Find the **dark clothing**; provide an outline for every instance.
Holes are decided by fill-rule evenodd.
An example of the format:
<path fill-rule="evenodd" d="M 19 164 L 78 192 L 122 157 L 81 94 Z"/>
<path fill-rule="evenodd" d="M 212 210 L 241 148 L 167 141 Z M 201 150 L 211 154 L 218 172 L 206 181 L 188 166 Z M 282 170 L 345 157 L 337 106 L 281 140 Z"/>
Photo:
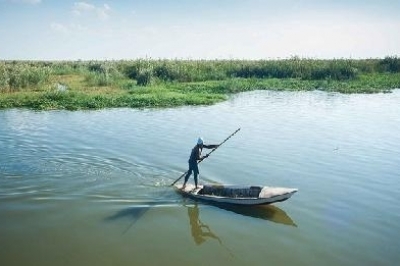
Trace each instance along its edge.
<path fill-rule="evenodd" d="M 197 160 L 200 160 L 201 156 L 202 147 L 201 149 L 199 146 L 200 145 L 196 145 L 192 150 L 190 155 L 189 162 L 189 163 L 192 162 L 196 162 L 197 165 Z"/>
<path fill-rule="evenodd" d="M 185 177 L 185 179 L 184 183 L 186 184 L 189 178 L 193 171 L 194 175 L 194 178 L 196 187 L 197 187 L 198 181 L 198 175 L 199 173 L 197 161 L 190 161 L 189 159 L 189 169 Z"/>
<path fill-rule="evenodd" d="M 201 156 L 202 148 L 212 149 L 217 147 L 219 145 L 196 145 L 192 150 L 188 161 L 189 165 L 189 169 L 185 177 L 184 185 L 185 184 L 186 184 L 192 172 L 194 173 L 194 177 L 195 185 L 197 188 L 198 180 L 198 176 L 199 172 L 198 167 L 198 161 L 202 159 Z"/>

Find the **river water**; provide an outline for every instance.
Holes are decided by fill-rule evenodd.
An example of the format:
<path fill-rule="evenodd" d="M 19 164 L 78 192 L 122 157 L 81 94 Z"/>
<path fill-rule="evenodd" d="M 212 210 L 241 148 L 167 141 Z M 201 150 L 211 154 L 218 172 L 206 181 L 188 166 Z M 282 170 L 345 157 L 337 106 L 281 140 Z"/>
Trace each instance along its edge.
<path fill-rule="evenodd" d="M 259 91 L 235 95 L 225 102 L 211 106 L 173 108 L 169 109 L 113 109 L 93 111 L 51 111 L 39 112 L 15 109 L 0 111 L 0 265 L 281 265 L 394 265 L 400 261 L 400 175 L 400 89 L 390 94 L 353 95 L 319 92 L 281 92 Z M 200 183 L 214 183 L 296 187 L 300 191 L 287 201 L 260 208 L 222 208 L 183 198 L 168 186 L 186 170 L 188 156 L 198 137 L 202 136 L 206 143 L 216 144 L 240 127 L 240 131 L 200 164 Z"/>

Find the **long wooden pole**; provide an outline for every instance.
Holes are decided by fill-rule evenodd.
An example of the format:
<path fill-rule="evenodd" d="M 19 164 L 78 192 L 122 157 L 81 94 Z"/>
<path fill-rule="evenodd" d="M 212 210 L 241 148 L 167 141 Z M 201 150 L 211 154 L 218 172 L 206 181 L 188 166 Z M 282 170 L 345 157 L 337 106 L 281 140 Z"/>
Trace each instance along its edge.
<path fill-rule="evenodd" d="M 230 135 L 216 147 L 214 148 L 201 159 L 200 159 L 198 163 L 200 163 L 212 153 L 219 147 L 234 135 L 241 129 L 239 127 L 237 130 Z M 171 186 L 175 185 L 175 183 L 177 183 L 182 177 L 186 175 L 188 171 L 185 172 L 170 185 Z"/>

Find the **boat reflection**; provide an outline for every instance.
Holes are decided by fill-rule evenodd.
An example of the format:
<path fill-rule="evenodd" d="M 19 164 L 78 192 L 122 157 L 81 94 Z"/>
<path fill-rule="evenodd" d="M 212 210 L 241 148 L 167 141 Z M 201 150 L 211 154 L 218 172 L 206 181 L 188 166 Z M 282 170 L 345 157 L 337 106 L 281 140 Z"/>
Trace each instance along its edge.
<path fill-rule="evenodd" d="M 273 205 L 251 206 L 244 206 L 219 204 L 217 205 L 213 204 L 211 205 L 237 214 L 257 218 L 285 225 L 297 227 L 293 220 L 281 209 Z M 195 200 L 194 204 L 189 206 L 185 205 L 186 206 L 190 224 L 191 232 L 192 237 L 196 245 L 200 245 L 210 239 L 218 241 L 221 246 L 232 256 L 234 256 L 230 249 L 224 245 L 221 239 L 213 232 L 209 226 L 201 221 L 200 216 L 198 204 Z"/>
<path fill-rule="evenodd" d="M 291 226 L 297 227 L 296 223 L 293 220 L 286 212 L 279 208 L 274 205 L 265 205 L 245 206 L 241 205 L 221 204 L 213 204 L 211 205 L 222 209 L 230 211 L 240 215 L 252 217 L 270 221 L 276 223 Z"/>

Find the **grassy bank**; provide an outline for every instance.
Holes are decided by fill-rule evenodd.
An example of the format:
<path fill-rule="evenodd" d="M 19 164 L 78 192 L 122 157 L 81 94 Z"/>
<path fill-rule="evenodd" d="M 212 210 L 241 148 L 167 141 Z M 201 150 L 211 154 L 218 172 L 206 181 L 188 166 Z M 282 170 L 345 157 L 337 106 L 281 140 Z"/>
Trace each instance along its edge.
<path fill-rule="evenodd" d="M 400 58 L 388 57 L 381 59 L 349 60 L 345 59 L 331 60 L 322 60 L 302 59 L 296 57 L 286 60 L 260 60 L 256 61 L 236 60 L 143 60 L 121 61 L 53 61 L 49 62 L 39 61 L 0 61 L 0 108 L 22 107 L 40 110 L 55 109 L 94 109 L 114 107 L 163 107 L 187 105 L 206 105 L 225 100 L 229 94 L 254 90 L 318 90 L 345 93 L 368 93 L 389 92 L 395 88 L 400 88 Z"/>

